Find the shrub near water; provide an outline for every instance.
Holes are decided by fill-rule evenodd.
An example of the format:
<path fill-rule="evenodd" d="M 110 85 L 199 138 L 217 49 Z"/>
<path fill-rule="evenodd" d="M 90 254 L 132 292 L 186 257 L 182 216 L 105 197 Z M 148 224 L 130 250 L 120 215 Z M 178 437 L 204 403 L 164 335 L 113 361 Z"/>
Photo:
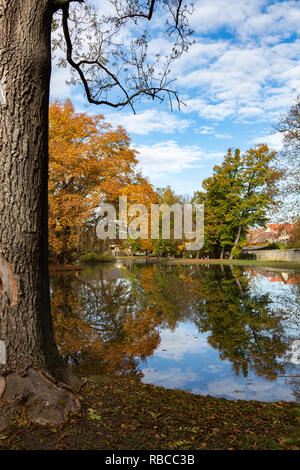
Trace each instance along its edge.
<path fill-rule="evenodd" d="M 109 262 L 113 260 L 113 259 L 110 255 L 106 254 L 98 254 L 94 252 L 90 252 L 86 254 L 81 256 L 79 259 L 80 263 L 83 264 L 95 264 L 103 262 Z"/>

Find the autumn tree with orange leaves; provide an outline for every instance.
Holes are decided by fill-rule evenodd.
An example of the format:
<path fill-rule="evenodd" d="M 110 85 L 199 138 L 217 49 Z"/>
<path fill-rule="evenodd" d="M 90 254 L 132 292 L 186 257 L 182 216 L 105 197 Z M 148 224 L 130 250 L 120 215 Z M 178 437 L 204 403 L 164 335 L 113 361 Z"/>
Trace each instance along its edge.
<path fill-rule="evenodd" d="M 81 237 L 88 222 L 95 218 L 95 209 L 103 202 L 117 203 L 119 195 L 127 195 L 130 202 L 144 202 L 145 198 L 153 200 L 154 194 L 152 187 L 145 178 L 137 172 L 136 167 L 138 161 L 136 157 L 137 152 L 131 148 L 131 142 L 126 130 L 119 126 L 115 129 L 107 123 L 102 115 L 92 116 L 85 113 L 77 113 L 70 100 L 63 103 L 56 101 L 51 104 L 50 109 L 49 147 L 50 153 L 49 186 L 49 237 L 50 249 L 56 256 L 59 263 L 69 262 L 71 258 L 71 252 L 79 248 Z"/>

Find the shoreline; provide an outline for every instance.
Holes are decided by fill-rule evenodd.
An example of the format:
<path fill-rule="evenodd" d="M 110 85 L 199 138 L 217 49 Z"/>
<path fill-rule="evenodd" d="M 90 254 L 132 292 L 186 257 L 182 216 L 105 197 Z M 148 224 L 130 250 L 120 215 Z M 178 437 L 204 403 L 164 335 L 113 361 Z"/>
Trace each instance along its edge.
<path fill-rule="evenodd" d="M 49 264 L 49 271 L 50 273 L 61 272 L 77 271 L 82 270 L 85 268 L 81 266 L 71 265 L 70 264 L 64 265 L 59 265 Z"/>
<path fill-rule="evenodd" d="M 264 261 L 260 260 L 248 260 L 236 259 L 232 260 L 224 259 L 223 260 L 217 259 L 193 259 L 177 258 L 171 259 L 159 257 L 135 256 L 117 256 L 110 261 L 104 263 L 107 264 L 119 261 L 131 261 L 135 262 L 143 261 L 154 264 L 160 263 L 170 265 L 190 265 L 194 264 L 207 265 L 226 265 L 252 267 L 260 267 L 294 270 L 300 273 L 300 262 L 288 261 L 268 260 Z M 91 266 L 91 264 L 83 265 L 73 265 L 69 264 L 65 265 L 59 265 L 49 264 L 49 273 L 61 272 L 78 271 L 84 270 L 87 266 Z M 92 263 L 93 266 L 101 265 L 105 262 Z"/>
<path fill-rule="evenodd" d="M 236 259 L 234 260 L 222 259 L 224 260 L 216 259 L 193 259 L 177 258 L 171 259 L 165 258 L 140 256 L 132 257 L 120 257 L 115 257 L 115 261 L 122 260 L 128 260 L 133 261 L 142 260 L 146 261 L 150 263 L 161 263 L 170 265 L 193 264 L 197 264 L 208 265 L 212 264 L 217 265 L 231 265 L 253 267 L 263 267 L 288 269 L 295 270 L 300 272 L 300 262 L 269 260 L 265 261 Z"/>

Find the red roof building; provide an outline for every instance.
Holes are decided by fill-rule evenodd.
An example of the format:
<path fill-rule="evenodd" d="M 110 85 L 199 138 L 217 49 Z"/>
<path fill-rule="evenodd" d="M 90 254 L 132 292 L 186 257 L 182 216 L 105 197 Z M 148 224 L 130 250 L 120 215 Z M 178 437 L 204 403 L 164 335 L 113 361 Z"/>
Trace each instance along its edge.
<path fill-rule="evenodd" d="M 292 233 L 294 229 L 294 224 L 285 223 L 287 224 L 267 224 L 267 229 L 249 230 L 247 237 L 247 241 L 249 245 L 259 245 L 263 244 L 276 242 L 284 244 L 290 240 Z"/>

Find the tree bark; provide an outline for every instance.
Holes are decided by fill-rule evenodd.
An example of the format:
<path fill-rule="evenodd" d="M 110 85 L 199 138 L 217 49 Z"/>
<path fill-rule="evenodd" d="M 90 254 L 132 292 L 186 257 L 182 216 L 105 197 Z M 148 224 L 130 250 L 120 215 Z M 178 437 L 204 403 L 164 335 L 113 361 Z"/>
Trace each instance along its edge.
<path fill-rule="evenodd" d="M 233 254 L 234 248 L 238 245 L 240 238 L 242 227 L 240 226 L 239 225 L 237 235 L 233 246 L 231 251 L 229 259 L 233 259 Z"/>
<path fill-rule="evenodd" d="M 19 383 L 24 376 L 29 381 L 35 382 L 35 371 L 52 382 L 69 384 L 69 374 L 59 355 L 54 336 L 50 308 L 48 261 L 48 123 L 49 89 L 51 69 L 51 47 L 50 42 L 53 2 L 49 0 L 3 0 L 0 13 L 0 197 L 0 340 L 5 351 L 0 362 L 0 374 L 6 382 L 6 391 L 2 392 L 2 399 L 9 399 L 10 382 Z"/>

